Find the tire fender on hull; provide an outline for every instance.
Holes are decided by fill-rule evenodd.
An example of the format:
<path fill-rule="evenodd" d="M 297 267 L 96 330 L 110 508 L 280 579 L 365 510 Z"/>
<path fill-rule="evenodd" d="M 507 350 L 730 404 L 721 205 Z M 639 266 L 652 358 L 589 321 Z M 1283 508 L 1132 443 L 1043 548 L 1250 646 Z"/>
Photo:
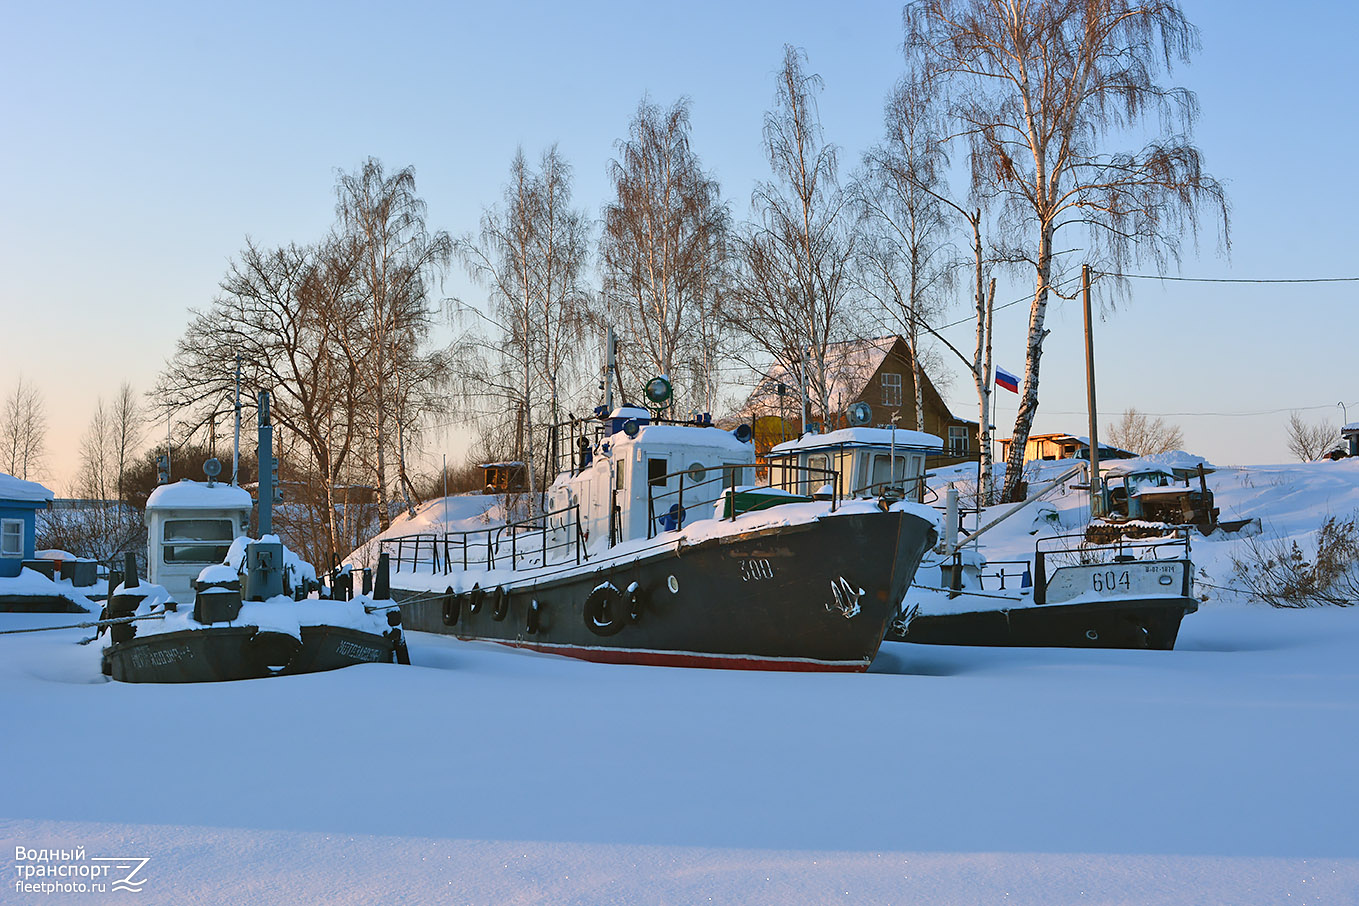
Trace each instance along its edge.
<path fill-rule="evenodd" d="M 452 587 L 448 586 L 442 600 L 442 621 L 444 626 L 453 626 L 458 623 L 461 612 L 461 595 L 455 594 Z"/>
<path fill-rule="evenodd" d="M 597 587 L 587 596 L 583 608 L 583 615 L 586 626 L 594 634 L 606 637 L 618 633 L 627 622 L 628 614 L 623 594 L 609 582 Z"/>

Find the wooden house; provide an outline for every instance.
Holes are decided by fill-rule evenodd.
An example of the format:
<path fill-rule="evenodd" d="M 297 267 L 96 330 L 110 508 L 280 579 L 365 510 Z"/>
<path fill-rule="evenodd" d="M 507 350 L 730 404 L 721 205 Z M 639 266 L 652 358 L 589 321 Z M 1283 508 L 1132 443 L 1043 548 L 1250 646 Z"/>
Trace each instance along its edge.
<path fill-rule="evenodd" d="M 823 434 L 850 426 L 849 410 L 855 403 L 866 403 L 871 413 L 863 427 L 895 427 L 916 430 L 915 385 L 911 352 L 904 339 L 896 335 L 854 342 L 832 344 L 827 351 L 828 388 L 831 413 L 826 422 L 813 426 Z M 756 450 L 761 460 L 772 447 L 802 436 L 801 411 L 802 405 L 796 378 L 776 364 L 762 379 L 739 413 L 753 425 Z M 979 460 L 978 422 L 954 416 L 926 374 L 922 374 L 923 431 L 943 440 L 943 449 L 929 458 L 931 468 Z"/>
<path fill-rule="evenodd" d="M 1025 446 L 1024 462 L 1037 461 L 1048 461 L 1089 458 L 1089 441 L 1088 437 L 1059 433 L 1047 433 L 1043 434 L 1031 434 Z M 1135 458 L 1136 453 L 1102 443 L 1098 446 L 1101 461 Z M 1001 447 L 1000 461 L 1005 462 L 1008 458 L 1013 437 L 999 440 Z"/>
<path fill-rule="evenodd" d="M 54 493 L 39 483 L 25 480 L 0 472 L 0 577 L 18 577 L 26 561 L 34 561 L 36 553 L 36 510 L 50 508 Z"/>

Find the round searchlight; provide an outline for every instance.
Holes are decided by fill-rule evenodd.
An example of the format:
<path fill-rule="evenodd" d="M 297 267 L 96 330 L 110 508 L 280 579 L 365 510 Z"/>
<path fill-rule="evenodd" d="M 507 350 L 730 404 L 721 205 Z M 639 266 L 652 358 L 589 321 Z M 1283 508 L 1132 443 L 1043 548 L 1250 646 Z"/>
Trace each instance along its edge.
<path fill-rule="evenodd" d="M 673 389 L 670 379 L 663 375 L 659 375 L 648 381 L 644 388 L 644 394 L 647 400 L 657 407 L 667 406 L 672 397 Z"/>

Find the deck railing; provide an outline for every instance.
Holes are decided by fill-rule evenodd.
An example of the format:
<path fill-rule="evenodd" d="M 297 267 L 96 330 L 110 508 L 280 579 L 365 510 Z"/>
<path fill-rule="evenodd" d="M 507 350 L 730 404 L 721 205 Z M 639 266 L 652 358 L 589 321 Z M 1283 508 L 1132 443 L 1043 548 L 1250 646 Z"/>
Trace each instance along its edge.
<path fill-rule="evenodd" d="M 753 467 L 749 464 L 708 468 L 704 472 L 722 470 L 718 477 L 695 480 L 688 469 L 655 477 L 648 486 L 648 538 L 655 537 L 659 531 L 677 530 L 687 521 L 686 496 L 689 502 L 687 506 L 715 506 L 724 500 L 731 500 L 722 518 L 733 519 L 762 505 L 743 505 L 736 489 L 741 486 L 736 479 L 742 470 Z M 829 486 L 831 510 L 835 510 L 841 501 L 839 473 L 831 469 L 785 465 L 779 484 L 764 486 L 797 494 L 819 482 L 815 495 L 819 496 L 822 489 Z M 677 477 L 678 483 L 674 490 L 664 490 Z"/>
<path fill-rule="evenodd" d="M 431 575 L 447 574 L 457 569 L 516 569 L 573 561 L 578 564 L 587 558 L 578 505 L 571 505 L 530 519 L 470 531 L 414 534 L 381 539 L 379 550 L 389 552 L 393 571 L 422 572 L 427 567 Z"/>
<path fill-rule="evenodd" d="M 1121 538 L 1111 544 L 1089 542 L 1083 534 L 1061 535 L 1041 539 L 1035 544 L 1034 576 L 1035 600 L 1041 605 L 1045 600 L 1049 570 L 1066 566 L 1087 566 L 1128 561 L 1190 561 L 1190 528 L 1178 527 L 1168 534 L 1150 537 Z M 1182 594 L 1188 595 L 1192 577 L 1190 568 L 1185 568 Z"/>

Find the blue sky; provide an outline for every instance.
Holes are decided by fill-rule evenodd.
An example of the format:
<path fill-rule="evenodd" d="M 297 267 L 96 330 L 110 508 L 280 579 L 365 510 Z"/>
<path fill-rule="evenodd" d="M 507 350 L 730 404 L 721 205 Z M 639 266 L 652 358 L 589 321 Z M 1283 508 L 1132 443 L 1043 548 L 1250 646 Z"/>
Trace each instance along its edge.
<path fill-rule="evenodd" d="M 830 13 L 825 3 L 343 4 L 22 4 L 5 0 L 0 51 L 0 122 L 0 303 L 7 340 L 0 364 L 0 391 L 9 394 L 20 374 L 44 391 L 49 409 L 50 484 L 63 491 L 94 404 L 125 380 L 146 391 L 187 321 L 187 308 L 206 304 L 247 234 L 265 245 L 317 239 L 332 221 L 334 176 L 373 154 L 391 168 L 413 164 L 432 226 L 457 234 L 476 229 L 482 208 L 497 201 L 516 145 L 533 157 L 554 141 L 576 170 L 576 204 L 596 213 L 607 198 L 606 165 L 644 91 L 663 104 L 691 96 L 694 146 L 742 218 L 754 182 L 768 175 L 759 136 L 784 42 L 800 45 L 826 84 L 819 103 L 827 139 L 840 145 L 846 170 L 881 132 L 881 105 L 900 69 L 900 4 L 864 1 Z M 1219 256 L 1209 228 L 1199 255 L 1184 261 L 1183 276 L 1286 278 L 1353 276 L 1355 185 L 1349 175 L 1355 142 L 1351 39 L 1359 28 L 1355 8 L 1333 3 L 1268 4 L 1189 1 L 1183 9 L 1202 32 L 1203 52 L 1172 79 L 1198 92 L 1202 113 L 1196 137 L 1210 171 L 1227 182 L 1234 209 L 1231 259 Z M 1223 464 L 1286 461 L 1283 428 L 1290 408 L 1339 424 L 1342 400 L 1359 421 L 1359 391 L 1349 379 L 1357 284 L 1252 286 L 1142 282 L 1096 328 L 1102 426 L 1130 405 L 1180 424 L 1190 449 Z M 1059 305 L 1050 315 L 1037 429 L 1085 431 L 1080 310 Z M 997 314 L 997 361 L 1014 372 L 1021 368 L 1026 304 Z M 949 402 L 959 415 L 976 411 L 965 380 L 958 379 Z M 1001 391 L 999 427 L 1007 436 L 1016 398 Z M 456 274 L 445 290 L 474 299 L 477 292 Z M 445 437 L 430 452 L 461 449 L 458 437 Z M 1026 285 L 1002 288 L 1002 301 L 1024 296 Z M 948 333 L 957 345 L 969 339 L 965 325 Z"/>

